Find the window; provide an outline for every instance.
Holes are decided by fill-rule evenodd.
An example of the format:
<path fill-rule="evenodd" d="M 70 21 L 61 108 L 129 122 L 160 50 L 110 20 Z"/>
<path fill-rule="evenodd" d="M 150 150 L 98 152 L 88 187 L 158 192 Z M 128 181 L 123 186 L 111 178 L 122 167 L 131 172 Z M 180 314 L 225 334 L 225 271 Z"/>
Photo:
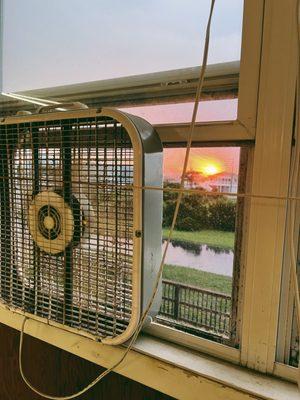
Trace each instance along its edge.
<path fill-rule="evenodd" d="M 294 43 L 294 2 L 271 0 L 260 2 L 244 0 L 242 51 L 239 58 L 239 41 L 236 37 L 229 52 L 218 59 L 212 42 L 210 63 L 227 61 L 223 66 L 209 65 L 204 88 L 204 99 L 201 103 L 194 138 L 193 157 L 213 157 L 215 162 L 200 168 L 191 161 L 186 183 L 187 192 L 184 197 L 183 210 L 193 210 L 193 201 L 202 213 L 195 227 L 182 212 L 178 222 L 182 229 L 177 226 L 164 275 L 164 303 L 160 315 L 148 331 L 165 339 L 189 346 L 262 372 L 296 380 L 297 352 L 297 333 L 289 276 L 284 265 L 284 248 L 287 209 L 285 201 L 287 194 L 293 131 L 296 54 Z M 76 44 L 70 40 L 78 25 L 74 23 L 67 36 L 61 38 L 61 48 L 54 50 L 50 41 L 45 40 L 51 30 L 44 33 L 45 53 L 38 59 L 40 70 L 36 70 L 31 59 L 24 58 L 23 74 L 15 74 L 19 57 L 29 54 L 32 44 L 30 33 L 20 29 L 28 19 L 23 16 L 31 9 L 27 1 L 25 13 L 21 0 L 6 1 L 6 38 L 14 33 L 17 40 L 24 39 L 24 47 L 17 46 L 7 49 L 4 43 L 6 90 L 33 88 L 99 79 L 118 78 L 111 83 L 72 85 L 68 87 L 34 90 L 26 94 L 58 100 L 80 100 L 91 106 L 116 106 L 147 119 L 154 124 L 164 144 L 166 161 L 170 155 L 181 158 L 184 151 L 190 119 L 190 113 L 197 75 L 194 71 L 188 78 L 180 79 L 185 72 L 181 68 L 198 66 L 198 59 L 189 57 L 189 50 L 182 41 L 176 51 L 180 56 L 180 60 L 171 57 L 174 48 L 165 49 L 185 17 L 178 11 L 176 2 L 164 2 L 162 18 L 168 33 L 157 47 L 149 49 L 149 39 L 139 53 L 135 52 L 137 36 L 132 39 L 132 48 L 114 49 L 117 61 L 131 58 L 129 63 L 115 70 L 109 68 L 108 62 L 116 59 L 102 56 L 101 70 L 91 68 L 98 64 L 99 50 L 92 46 L 87 49 L 85 45 L 97 36 L 93 30 L 102 24 L 90 24 L 90 41 L 85 37 Z M 218 237 L 210 232 L 213 218 L 217 213 L 218 201 L 235 210 L 228 222 L 236 229 Z M 227 7 L 234 20 L 232 25 L 216 20 L 216 26 L 230 26 L 233 36 L 242 20 L 240 11 L 234 14 L 233 9 L 240 10 L 241 1 L 221 2 L 218 12 L 223 13 L 222 7 Z M 224 169 L 225 174 L 217 177 L 220 157 L 221 152 L 235 155 L 234 169 Z M 216 263 L 214 271 L 194 268 L 204 254 Z M 227 241 L 229 253 L 218 253 L 210 248 L 212 240 Z M 173 175 L 165 169 L 165 189 L 176 187 L 179 169 Z M 55 25 L 52 14 L 52 28 L 61 26 L 63 13 L 56 12 L 63 4 L 55 0 Z M 172 193 L 165 190 L 165 230 L 168 226 L 166 209 L 174 204 Z M 239 76 L 228 69 L 228 61 L 238 60 Z M 62 54 L 67 45 L 72 49 L 72 55 L 64 64 Z M 193 38 L 202 36 L 191 32 L 198 27 L 198 22 L 188 28 Z M 13 1 L 20 5 L 16 15 L 11 15 Z M 210 297 L 207 292 L 218 291 L 222 300 Z M 165 53 L 166 57 L 152 58 L 154 51 Z M 165 75 L 165 69 L 177 69 L 175 80 L 172 73 Z M 225 259 L 232 274 L 226 275 L 223 270 L 225 263 Z M 214 190 L 224 194 L 217 199 L 211 198 Z M 145 62 L 137 66 L 135 54 Z M 286 301 L 280 304 L 280 287 Z M 73 1 L 74 9 L 80 10 L 79 1 Z M 33 47 L 33 53 L 38 54 L 38 40 Z M 206 226 L 206 236 L 197 232 L 201 231 L 200 227 Z M 9 25 L 19 27 L 19 31 L 9 29 Z M 230 39 L 224 31 L 223 43 Z M 193 9 L 185 4 L 185 8 L 192 14 Z M 155 14 L 158 2 L 152 3 Z M 206 192 L 197 193 L 203 185 Z M 86 49 L 85 57 L 77 58 Z M 241 197 L 230 196 L 238 191 Z M 194 47 L 193 54 L 201 54 Z M 12 77 L 21 79 L 12 83 Z M 50 77 L 45 85 L 44 76 Z M 175 24 L 176 18 L 180 19 L 180 24 Z M 40 19 L 34 29 L 39 29 Z M 146 73 L 140 82 L 141 73 Z M 197 287 L 190 290 L 187 285 Z"/>
<path fill-rule="evenodd" d="M 183 197 L 173 237 L 167 255 L 163 273 L 163 297 L 160 313 L 156 320 L 160 323 L 197 336 L 201 336 L 237 346 L 237 300 L 240 272 L 239 251 L 241 240 L 242 201 L 237 201 L 238 184 L 244 186 L 246 173 L 245 164 L 246 148 L 232 147 L 197 147 L 192 149 L 185 184 L 186 193 Z M 172 189 L 178 188 L 180 180 L 185 148 L 165 148 L 164 153 L 164 180 L 163 241 L 164 245 L 173 216 L 177 195 Z M 241 154 L 243 159 L 243 165 L 240 169 Z M 221 192 L 225 195 L 212 196 Z"/>
<path fill-rule="evenodd" d="M 193 69 L 199 62 L 206 16 L 197 2 L 191 0 L 183 9 L 191 16 L 195 10 L 190 26 L 181 31 L 182 41 L 174 41 L 174 33 L 178 32 L 178 17 L 181 25 L 184 17 L 182 4 L 171 2 L 152 2 L 149 15 L 143 14 L 143 6 L 134 7 L 134 0 L 129 8 L 128 20 L 134 12 L 142 13 L 139 23 L 140 35 L 134 35 L 128 28 L 128 21 L 123 18 L 116 29 L 110 29 L 118 36 L 123 25 L 125 33 L 132 35 L 132 41 L 122 37 L 130 46 L 125 47 L 111 36 L 112 43 L 105 42 L 104 55 L 86 42 L 94 43 L 94 38 L 102 35 L 94 29 L 105 29 L 105 38 L 113 13 L 114 5 L 107 5 L 100 12 L 108 17 L 103 24 L 90 24 L 90 18 L 96 18 L 98 3 L 92 16 L 88 11 L 89 23 L 86 27 L 86 6 L 83 11 L 81 2 L 72 2 L 73 11 L 68 8 L 68 16 L 64 12 L 66 5 L 56 1 L 47 6 L 47 14 L 38 2 L 31 0 L 26 9 L 20 0 L 11 2 L 5 1 L 4 86 L 6 90 L 17 90 L 57 85 L 98 79 L 102 80 L 146 73 L 141 83 L 141 78 L 133 76 L 124 81 L 114 80 L 110 82 L 124 84 L 118 93 L 118 87 L 109 86 L 108 80 L 105 85 L 75 86 L 31 91 L 27 95 L 45 98 L 79 100 L 92 106 L 113 104 L 115 90 L 119 108 L 145 118 L 155 125 L 165 147 L 165 162 L 176 154 L 179 164 L 182 159 L 188 124 L 190 120 L 199 68 Z M 248 74 L 246 86 L 240 78 L 245 72 L 244 61 L 249 56 L 244 52 L 239 68 L 243 1 L 238 0 L 231 3 L 221 1 L 214 17 L 216 22 L 213 29 L 209 63 L 225 62 L 225 64 L 208 66 L 203 100 L 199 109 L 192 158 L 186 186 L 188 190 L 201 188 L 208 192 L 206 197 L 188 192 L 184 197 L 183 210 L 195 202 L 196 208 L 203 209 L 203 219 L 198 219 L 195 226 L 189 226 L 183 215 L 179 217 L 178 223 L 182 226 L 175 235 L 188 235 L 183 239 L 174 237 L 170 250 L 168 264 L 165 268 L 164 279 L 174 281 L 175 285 L 164 283 L 165 301 L 158 319 L 160 328 L 174 327 L 186 337 L 206 338 L 236 347 L 239 343 L 240 325 L 238 314 L 240 310 L 239 290 L 243 211 L 243 201 L 229 195 L 245 189 L 248 149 L 242 141 L 253 141 L 253 128 L 251 121 L 255 120 L 256 110 L 248 105 L 256 104 L 257 83 L 251 86 L 251 94 L 247 89 L 247 108 L 243 101 L 245 90 L 251 80 L 257 78 L 258 68 L 252 67 Z M 251 56 L 252 62 L 259 55 L 260 10 L 255 16 L 244 20 L 244 41 L 250 25 L 256 26 L 259 39 Z M 153 14 L 158 15 L 156 23 L 163 31 L 162 39 L 154 48 L 150 39 L 152 32 L 146 23 Z M 180 170 L 172 171 L 166 167 L 165 172 L 166 189 L 177 184 Z M 172 206 L 172 193 L 165 191 L 165 204 L 170 202 L 164 223 L 166 232 Z M 23 74 L 18 82 L 15 68 L 19 57 L 22 57 Z M 63 23 L 64 31 L 67 19 L 68 35 L 59 34 L 61 46 L 53 45 Z M 82 20 L 80 26 L 86 37 L 77 37 L 78 14 Z M 216 199 L 208 195 L 215 191 L 225 194 Z M 33 18 L 29 30 L 22 29 L 25 19 L 28 28 L 28 19 Z M 202 263 L 205 257 L 215 264 L 210 272 L 210 265 Z M 184 259 L 175 263 L 176 252 L 184 255 Z M 5 47 L 8 40 L 12 40 L 13 35 L 16 46 Z M 185 288 L 181 289 L 181 285 L 191 286 L 194 279 L 196 290 Z M 184 44 L 192 40 L 202 39 L 191 47 Z M 178 312 L 177 319 L 169 315 L 176 307 Z M 224 42 L 230 41 L 231 47 L 224 52 Z M 35 13 L 25 18 L 34 3 Z M 230 24 L 223 24 L 224 13 L 228 16 Z M 188 293 L 187 306 L 180 303 Z M 121 69 L 115 58 L 124 60 Z M 144 61 L 137 64 L 135 54 Z M 215 162 L 203 164 L 203 158 Z M 201 156 L 201 166 L 194 165 Z M 94 59 L 101 54 L 101 63 Z M 156 57 L 160 52 L 164 52 L 164 57 Z M 175 303 L 175 292 L 180 294 Z M 136 41 L 145 41 L 141 47 Z M 104 100 L 101 90 L 106 92 Z M 214 235 L 213 230 L 222 232 Z M 71 17 L 76 11 L 76 19 Z M 78 39 L 70 42 L 71 37 Z M 45 46 L 40 46 L 40 39 Z M 199 307 L 194 307 L 196 301 Z"/>

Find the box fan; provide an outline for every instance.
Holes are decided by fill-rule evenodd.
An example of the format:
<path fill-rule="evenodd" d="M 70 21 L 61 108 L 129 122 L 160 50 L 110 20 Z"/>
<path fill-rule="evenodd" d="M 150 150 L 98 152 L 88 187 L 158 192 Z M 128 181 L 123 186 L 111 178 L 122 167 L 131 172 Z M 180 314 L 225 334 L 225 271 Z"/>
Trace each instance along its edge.
<path fill-rule="evenodd" d="M 3 118 L 0 125 L 0 199 L 1 203 L 0 226 L 0 303 L 5 307 L 33 318 L 46 320 L 51 324 L 112 344 L 118 344 L 128 340 L 135 330 L 152 291 L 161 256 L 162 190 L 142 190 L 143 186 L 162 187 L 162 145 L 153 127 L 143 119 L 110 108 L 55 111 L 51 107 L 44 107 L 38 114 Z M 161 293 L 158 293 L 150 314 L 154 315 L 158 312 Z"/>

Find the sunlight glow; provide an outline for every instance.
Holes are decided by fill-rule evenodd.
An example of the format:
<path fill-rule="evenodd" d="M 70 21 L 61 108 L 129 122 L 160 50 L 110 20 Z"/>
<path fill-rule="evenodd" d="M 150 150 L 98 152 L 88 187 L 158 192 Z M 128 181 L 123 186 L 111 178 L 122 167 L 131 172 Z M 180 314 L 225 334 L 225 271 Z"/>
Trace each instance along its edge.
<path fill-rule="evenodd" d="M 220 172 L 220 168 L 215 164 L 206 164 L 208 165 L 204 165 L 201 169 L 203 170 L 201 172 L 205 175 L 207 176 L 214 175 Z"/>

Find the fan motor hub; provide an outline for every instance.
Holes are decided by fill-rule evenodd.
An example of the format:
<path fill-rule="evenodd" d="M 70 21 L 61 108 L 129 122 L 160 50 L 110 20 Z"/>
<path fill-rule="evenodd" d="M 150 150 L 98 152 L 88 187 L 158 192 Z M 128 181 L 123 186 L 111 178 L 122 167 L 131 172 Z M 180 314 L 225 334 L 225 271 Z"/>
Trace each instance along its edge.
<path fill-rule="evenodd" d="M 52 230 L 54 228 L 55 224 L 55 223 L 54 219 L 50 216 L 46 216 L 43 221 L 44 225 L 48 230 Z"/>
<path fill-rule="evenodd" d="M 62 252 L 74 241 L 75 244 L 74 237 L 79 235 L 76 232 L 80 231 L 80 225 L 79 217 L 74 218 L 74 211 L 71 207 L 60 194 L 54 191 L 46 190 L 35 195 L 29 207 L 28 218 L 29 229 L 32 236 L 39 248 L 48 253 L 53 254 L 58 254 Z M 74 197 L 74 203 L 76 201 L 79 209 L 79 204 Z M 76 215 L 79 214 L 77 210 Z"/>

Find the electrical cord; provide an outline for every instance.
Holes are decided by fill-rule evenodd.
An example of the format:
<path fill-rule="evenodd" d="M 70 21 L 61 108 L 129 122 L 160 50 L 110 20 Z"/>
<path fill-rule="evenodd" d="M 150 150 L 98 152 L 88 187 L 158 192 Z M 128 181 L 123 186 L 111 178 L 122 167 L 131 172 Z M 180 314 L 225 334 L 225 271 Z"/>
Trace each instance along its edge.
<path fill-rule="evenodd" d="M 25 327 L 26 323 L 29 318 L 25 316 L 22 324 L 20 336 L 19 349 L 19 367 L 22 378 L 28 387 L 37 394 L 47 399 L 54 400 L 70 400 L 75 398 L 86 392 L 100 381 L 107 375 L 118 367 L 125 359 L 131 350 L 141 330 L 156 295 L 159 285 L 168 249 L 176 222 L 183 194 L 182 190 L 178 194 L 173 218 L 166 243 L 164 248 L 161 262 L 150 299 L 138 325 L 130 341 L 121 358 L 114 364 L 103 372 L 89 384 L 81 390 L 73 394 L 65 396 L 54 396 L 43 393 L 32 385 L 26 377 L 23 370 L 22 357 L 22 353 Z M 192 116 L 188 134 L 187 145 L 181 178 L 180 184 L 180 188 L 184 189 L 184 183 L 187 170 L 191 147 L 198 109 L 203 86 L 205 73 L 207 64 L 210 36 L 210 30 L 215 1 L 216 0 L 211 0 L 210 10 L 206 29 L 204 50 L 203 52 L 202 65 L 196 92 Z"/>

